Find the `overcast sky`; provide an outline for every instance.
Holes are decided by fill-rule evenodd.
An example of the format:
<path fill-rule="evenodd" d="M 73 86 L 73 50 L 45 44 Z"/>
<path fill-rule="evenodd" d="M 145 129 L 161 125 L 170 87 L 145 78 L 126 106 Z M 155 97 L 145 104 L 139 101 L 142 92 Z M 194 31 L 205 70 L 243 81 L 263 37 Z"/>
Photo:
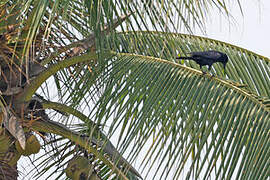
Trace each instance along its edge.
<path fill-rule="evenodd" d="M 269 58 L 270 58 L 270 0 L 241 0 L 242 4 L 243 12 L 243 16 L 242 16 L 236 1 L 232 4 L 229 5 L 229 9 L 233 16 L 235 20 L 231 19 L 231 26 L 228 22 L 225 17 L 216 12 L 213 12 L 212 18 L 206 26 L 207 37 L 227 42 L 247 49 Z"/>

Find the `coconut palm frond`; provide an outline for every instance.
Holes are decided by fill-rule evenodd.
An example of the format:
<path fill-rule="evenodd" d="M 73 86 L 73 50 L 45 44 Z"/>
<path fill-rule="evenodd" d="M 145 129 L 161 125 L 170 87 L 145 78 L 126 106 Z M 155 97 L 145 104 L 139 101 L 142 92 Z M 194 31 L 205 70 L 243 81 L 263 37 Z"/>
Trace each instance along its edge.
<path fill-rule="evenodd" d="M 113 37 L 108 37 L 107 42 L 107 46 L 104 48 L 112 49 L 119 52 L 127 52 L 156 57 L 183 64 L 196 69 L 200 68 L 194 61 L 182 61 L 176 60 L 176 57 L 181 56 L 187 56 L 188 53 L 194 51 L 217 50 L 226 53 L 229 57 L 229 62 L 226 69 L 226 75 L 223 71 L 223 67 L 217 64 L 213 68 L 211 73 L 217 76 L 227 78 L 231 80 L 245 85 L 254 93 L 264 97 L 270 97 L 270 91 L 268 91 L 270 82 L 270 59 L 262 56 L 243 48 L 213 39 L 197 36 L 183 34 L 179 34 L 156 32 L 129 32 L 125 33 L 120 33 Z"/>
<path fill-rule="evenodd" d="M 162 178 L 175 177 L 210 177 L 223 178 L 256 176 L 264 172 L 268 162 L 267 160 L 259 163 L 257 157 L 266 156 L 268 152 L 263 150 L 269 143 L 269 120 L 269 105 L 268 100 L 263 100 L 259 97 L 238 84 L 234 84 L 229 81 L 208 75 L 203 76 L 200 71 L 162 59 L 134 54 L 121 54 L 109 65 L 111 69 L 103 75 L 106 80 L 104 90 L 92 115 L 96 122 L 108 125 L 107 132 L 113 136 L 119 133 L 118 140 L 118 146 L 121 151 L 126 152 L 130 162 L 139 161 L 143 172 L 148 174 L 154 166 L 159 168 L 154 171 L 156 175 L 160 172 Z M 148 149 L 141 162 L 138 157 L 144 148 Z M 126 149 L 131 146 L 133 151 Z M 261 148 L 256 148 L 259 142 Z M 247 154 L 252 157 L 245 158 Z M 187 163 L 189 158 L 192 163 Z"/>

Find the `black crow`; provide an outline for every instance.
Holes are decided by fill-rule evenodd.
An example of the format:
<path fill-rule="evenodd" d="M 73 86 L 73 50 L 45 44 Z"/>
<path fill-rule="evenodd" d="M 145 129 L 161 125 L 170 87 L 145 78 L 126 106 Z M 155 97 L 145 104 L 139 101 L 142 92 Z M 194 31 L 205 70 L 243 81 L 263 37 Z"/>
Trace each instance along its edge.
<path fill-rule="evenodd" d="M 175 59 L 186 59 L 193 60 L 198 64 L 200 65 L 200 69 L 201 69 L 203 73 L 206 73 L 202 70 L 202 66 L 208 65 L 208 69 L 210 72 L 212 64 L 217 62 L 221 62 L 222 63 L 224 67 L 224 72 L 225 70 L 226 64 L 228 61 L 228 56 L 224 53 L 218 51 L 212 50 L 208 50 L 210 51 L 195 52 L 191 52 L 189 57 L 178 57 Z"/>

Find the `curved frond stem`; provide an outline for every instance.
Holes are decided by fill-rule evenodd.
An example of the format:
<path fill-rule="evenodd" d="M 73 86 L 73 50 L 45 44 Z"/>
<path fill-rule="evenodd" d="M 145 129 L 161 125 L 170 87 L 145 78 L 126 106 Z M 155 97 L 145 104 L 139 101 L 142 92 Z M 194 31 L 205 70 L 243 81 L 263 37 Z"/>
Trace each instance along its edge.
<path fill-rule="evenodd" d="M 61 124 L 50 120 L 46 121 L 38 121 L 40 120 L 33 122 L 31 128 L 32 128 L 37 131 L 42 131 L 51 133 L 59 135 L 69 139 L 74 142 L 83 147 L 90 153 L 92 153 L 98 158 L 108 165 L 111 169 L 114 172 L 118 175 L 120 179 L 127 180 L 127 177 L 111 162 L 107 159 L 96 149 L 92 147 L 91 146 L 89 143 L 86 143 L 87 141 L 88 140 L 82 137 L 78 134 L 76 132 L 72 131 L 63 125 Z"/>
<path fill-rule="evenodd" d="M 27 84 L 25 88 L 24 87 L 24 92 L 20 94 L 18 99 L 23 102 L 24 101 L 28 101 L 30 100 L 32 96 L 41 85 L 44 82 L 50 77 L 60 70 L 68 67 L 75 64 L 90 61 L 95 61 L 98 59 L 98 55 L 94 52 L 90 52 L 83 55 L 70 58 L 66 59 L 62 61 L 52 65 L 45 70 L 45 71 L 41 73 L 30 82 L 30 84 Z M 101 56 L 105 58 L 114 55 L 110 52 L 104 52 Z"/>
<path fill-rule="evenodd" d="M 170 61 L 180 63 L 193 68 L 199 69 L 199 67 L 194 61 L 176 60 L 176 56 L 185 56 L 189 53 L 195 51 L 217 50 L 225 53 L 229 56 L 229 61 L 226 69 L 226 73 L 223 72 L 223 68 L 217 64 L 212 66 L 211 72 L 219 76 L 248 86 L 247 88 L 259 95 L 263 97 L 270 97 L 270 92 L 267 87 L 270 82 L 269 78 L 270 68 L 270 59 L 246 49 L 228 43 L 213 39 L 194 35 L 164 32 L 145 31 L 129 32 L 118 33 L 107 40 L 109 47 L 115 51 L 121 52 L 125 52 L 156 57 Z"/>
<path fill-rule="evenodd" d="M 193 174 L 198 177 L 206 177 L 214 175 L 218 177 L 234 176 L 231 170 L 235 168 L 237 164 L 245 163 L 241 153 L 248 154 L 252 153 L 252 157 L 262 156 L 260 149 L 252 151 L 256 144 L 246 147 L 253 130 L 254 137 L 259 134 L 258 125 L 265 134 L 269 128 L 270 101 L 265 97 L 259 96 L 248 88 L 246 84 L 218 75 L 214 78 L 209 74 L 204 75 L 198 70 L 161 58 L 133 53 L 118 53 L 108 66 L 110 67 L 101 77 L 105 79 L 104 90 L 93 111 L 93 119 L 98 122 L 109 124 L 110 128 L 108 134 L 114 135 L 119 129 L 118 146 L 121 151 L 126 151 L 134 141 L 133 150 L 128 157 L 134 160 L 144 147 L 148 147 L 147 153 L 142 159 L 141 166 L 143 170 L 148 169 L 147 175 L 157 164 L 156 174 L 162 171 L 162 177 L 179 177 L 183 175 L 188 178 Z M 246 163 L 244 167 L 254 173 L 254 167 Z M 263 164 L 258 171 L 262 172 L 268 164 Z M 186 175 L 185 168 L 189 169 Z M 190 165 L 189 160 L 194 160 Z M 231 57 L 230 61 L 236 61 Z M 269 143 L 264 139 L 263 143 Z M 238 174 L 241 169 L 236 170 Z M 260 118 L 264 113 L 265 117 Z M 207 171 L 202 170 L 207 167 Z"/>
<path fill-rule="evenodd" d="M 141 55 L 126 53 L 120 53 L 117 55 L 122 56 L 126 56 L 142 58 L 146 60 L 148 59 L 149 60 L 163 63 L 182 68 L 187 70 L 191 72 L 193 75 L 202 77 L 206 77 L 214 81 L 218 82 L 231 89 L 233 89 L 243 95 L 250 99 L 255 103 L 261 106 L 261 108 L 262 108 L 267 111 L 270 112 L 270 108 L 268 105 L 268 100 L 263 100 L 255 94 L 241 87 L 245 87 L 245 85 L 238 83 L 240 84 L 231 81 L 227 79 L 216 77 L 217 76 L 213 77 L 212 75 L 208 74 L 204 74 L 200 71 L 197 70 L 190 67 L 185 66 L 177 63 L 162 59 L 149 56 L 145 56 Z"/>
<path fill-rule="evenodd" d="M 66 113 L 71 114 L 76 117 L 83 121 L 83 122 L 88 123 L 92 126 L 98 126 L 85 115 L 79 111 L 71 107 L 64 104 L 59 103 L 57 102 L 47 101 L 43 100 L 42 104 L 44 109 L 52 109 L 60 111 Z"/>
<path fill-rule="evenodd" d="M 95 140 L 94 138 L 94 143 L 100 145 L 98 146 L 103 146 L 103 151 L 107 153 L 112 159 L 119 159 L 118 162 L 118 164 L 126 166 L 128 166 L 127 170 L 128 169 L 137 176 L 141 178 L 142 178 L 135 168 L 118 152 L 111 142 L 104 133 L 102 133 L 97 127 L 99 126 L 92 121 L 85 115 L 79 111 L 73 108 L 66 105 L 55 102 L 48 101 L 44 101 L 42 104 L 44 109 L 52 109 L 61 111 L 72 115 L 78 118 L 84 122 L 88 124 L 89 123 L 91 128 L 93 129 L 88 129 L 91 131 L 90 134 L 91 135 L 93 131 L 93 136 L 98 139 L 100 138 L 102 139 L 102 143 L 101 144 L 100 140 Z M 74 142 L 78 143 L 77 141 Z"/>

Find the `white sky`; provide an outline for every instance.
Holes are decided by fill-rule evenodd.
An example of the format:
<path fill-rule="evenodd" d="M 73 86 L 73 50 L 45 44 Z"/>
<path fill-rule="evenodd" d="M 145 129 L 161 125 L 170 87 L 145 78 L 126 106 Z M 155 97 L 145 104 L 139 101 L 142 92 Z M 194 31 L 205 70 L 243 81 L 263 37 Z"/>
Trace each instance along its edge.
<path fill-rule="evenodd" d="M 225 17 L 216 12 L 213 12 L 212 18 L 206 26 L 207 37 L 227 42 L 247 49 L 266 57 L 270 58 L 270 0 L 241 0 L 243 11 L 243 16 L 242 16 L 238 5 L 236 0 L 232 4 L 230 1 L 229 9 L 231 13 L 235 20 L 232 19 L 230 26 Z"/>

